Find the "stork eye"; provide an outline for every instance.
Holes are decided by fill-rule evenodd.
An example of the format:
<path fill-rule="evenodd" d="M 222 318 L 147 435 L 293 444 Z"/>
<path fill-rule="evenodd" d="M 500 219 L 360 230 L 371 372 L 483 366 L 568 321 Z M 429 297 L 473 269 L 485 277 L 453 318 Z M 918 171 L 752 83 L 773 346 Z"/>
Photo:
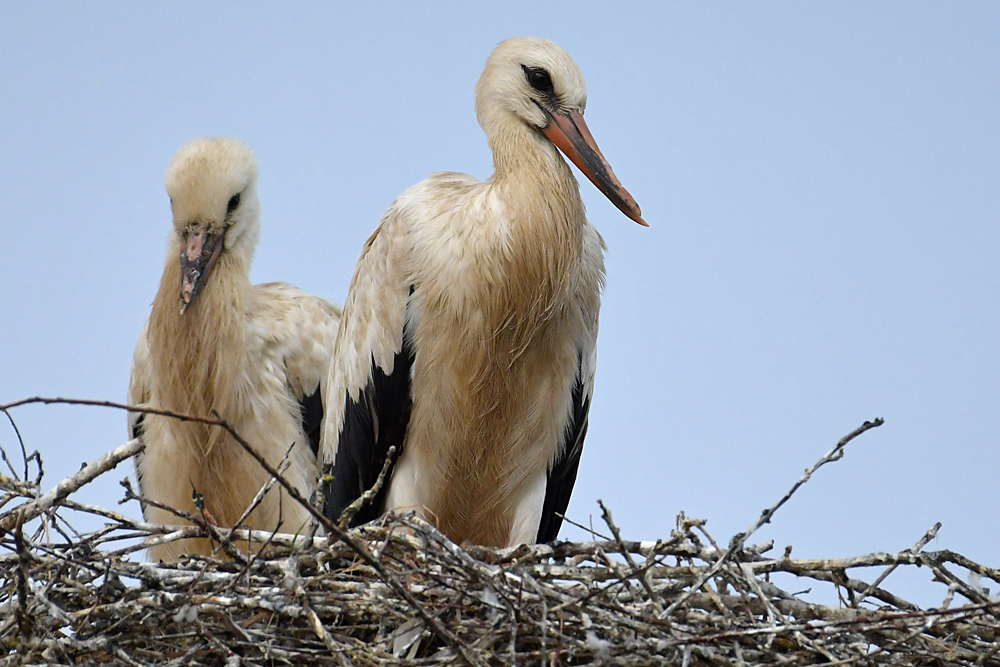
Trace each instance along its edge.
<path fill-rule="evenodd" d="M 233 212 L 239 205 L 241 196 L 239 192 L 231 197 L 228 203 L 227 208 L 227 214 Z"/>
<path fill-rule="evenodd" d="M 528 83 L 536 90 L 542 93 L 550 96 L 554 94 L 553 84 L 549 74 L 544 68 L 530 67 L 522 65 Z"/>

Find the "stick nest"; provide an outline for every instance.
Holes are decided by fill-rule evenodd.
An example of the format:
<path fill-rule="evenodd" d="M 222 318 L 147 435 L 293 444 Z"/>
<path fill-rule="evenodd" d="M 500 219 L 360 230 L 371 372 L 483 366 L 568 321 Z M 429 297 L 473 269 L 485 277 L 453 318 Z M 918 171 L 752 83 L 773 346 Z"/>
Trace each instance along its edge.
<path fill-rule="evenodd" d="M 0 666 L 37 664 L 194 665 L 552 665 L 802 665 L 823 664 L 1000 666 L 1000 604 L 982 583 L 988 579 L 1000 585 L 1000 572 L 948 551 L 925 551 L 939 524 L 907 551 L 828 560 L 799 560 L 770 554 L 771 544 L 746 546 L 747 539 L 822 463 L 840 458 L 847 436 L 750 529 L 721 549 L 700 522 L 680 516 L 671 535 L 654 543 L 623 540 L 610 512 L 601 505 L 609 536 L 582 543 L 561 542 L 504 549 L 462 548 L 414 514 L 394 514 L 346 533 L 326 521 L 327 537 L 221 529 L 202 516 L 186 515 L 192 523 L 183 527 L 146 524 L 107 509 L 74 502 L 72 493 L 142 449 L 134 439 L 42 494 L 40 456 L 24 456 L 23 475 L 0 449 L 11 476 L 0 475 Z M 927 567 L 945 595 L 940 607 L 923 609 L 886 590 L 882 584 L 895 568 Z M 219 557 L 198 557 L 167 565 L 142 561 L 146 544 L 195 537 L 211 539 Z M 770 582 L 772 573 L 786 573 L 837 588 L 839 606 L 810 603 Z M 877 573 L 868 582 L 847 575 L 850 568 Z M 30 481 L 28 463 L 34 461 L 39 473 Z M 125 481 L 126 500 L 137 498 Z"/>

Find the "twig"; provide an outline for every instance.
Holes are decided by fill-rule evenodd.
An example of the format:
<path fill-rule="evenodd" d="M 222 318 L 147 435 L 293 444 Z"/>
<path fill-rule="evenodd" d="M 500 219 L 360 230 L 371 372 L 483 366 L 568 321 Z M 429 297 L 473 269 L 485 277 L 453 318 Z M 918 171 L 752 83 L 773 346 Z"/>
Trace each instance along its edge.
<path fill-rule="evenodd" d="M 701 575 L 696 583 L 683 593 L 660 614 L 660 618 L 666 618 L 678 608 L 697 590 L 716 574 L 733 554 L 740 549 L 749 537 L 770 520 L 777 510 L 788 501 L 795 492 L 811 478 L 812 474 L 827 463 L 838 460 L 843 457 L 844 449 L 849 442 L 870 429 L 880 426 L 885 422 L 881 417 L 871 421 L 867 421 L 859 427 L 841 439 L 828 453 L 812 466 L 806 470 L 804 474 L 778 502 L 764 511 L 759 519 L 747 530 L 733 537 L 727 550 L 708 571 Z"/>
<path fill-rule="evenodd" d="M 860 605 L 870 594 L 874 590 L 899 566 L 899 563 L 893 563 L 858 596 L 856 606 Z M 923 537 L 919 540 L 910 548 L 906 551 L 913 553 L 919 553 L 932 539 L 936 538 L 938 532 L 942 525 L 942 522 L 938 522 L 928 530 Z"/>
<path fill-rule="evenodd" d="M 14 535 L 17 552 L 17 619 L 22 647 L 26 647 L 31 635 L 32 623 L 28 612 L 27 581 L 29 576 L 28 567 L 30 556 L 24 542 L 22 527 L 24 522 L 18 521 L 15 527 Z"/>
<path fill-rule="evenodd" d="M 105 472 L 114 468 L 123 461 L 130 458 L 145 448 L 140 439 L 136 438 L 113 450 L 104 454 L 96 461 L 83 467 L 80 471 L 58 483 L 55 488 L 35 500 L 20 507 L 15 514 L 10 514 L 0 522 L 0 529 L 9 530 L 18 522 L 30 521 L 51 508 L 52 506 Z"/>
<path fill-rule="evenodd" d="M 385 481 L 387 475 L 395 460 L 396 446 L 392 444 L 387 451 L 383 466 L 373 486 L 347 506 L 341 513 L 338 519 L 338 526 L 342 529 L 346 530 L 356 514 L 366 505 L 372 502 L 381 489 Z"/>
<path fill-rule="evenodd" d="M 277 531 L 281 524 L 280 520 L 278 525 L 263 542 L 257 552 L 252 554 L 243 567 L 239 575 L 234 578 L 227 590 L 232 590 L 239 582 L 243 575 L 247 574 L 251 569 L 258 559 L 269 546 L 277 534 Z M 234 531 L 230 531 L 230 537 Z"/>
<path fill-rule="evenodd" d="M 841 660 L 830 660 L 826 663 L 827 667 L 831 667 L 849 664 L 863 660 L 869 661 L 874 658 L 883 653 L 887 653 L 892 650 L 911 641 L 931 628 L 933 624 L 933 617 L 929 617 L 923 624 L 905 636 L 885 646 L 879 646 L 876 650 L 863 655 L 856 656 Z"/>
<path fill-rule="evenodd" d="M 639 573 L 641 569 L 634 561 L 630 553 L 623 543 L 621 537 L 619 528 L 614 523 L 611 513 L 600 498 L 598 504 L 602 511 L 602 517 L 612 534 L 621 554 L 625 559 L 633 574 Z M 637 576 L 640 582 L 653 602 L 657 613 L 663 613 L 662 601 L 659 595 L 654 590 L 647 579 L 648 569 Z"/>
<path fill-rule="evenodd" d="M 975 603 L 988 603 L 990 599 L 960 579 L 952 573 L 941 563 L 931 565 L 932 570 L 942 583 L 948 584 L 950 589 L 956 590 L 969 600 Z"/>
<path fill-rule="evenodd" d="M 243 513 L 232 527 L 234 530 L 240 528 L 249 516 L 260 504 L 265 496 L 277 481 L 277 477 L 270 477 L 260 488 Z M 286 472 L 290 464 L 288 458 L 293 448 L 295 443 L 293 442 L 286 451 L 282 459 L 279 463 L 280 472 Z"/>
<path fill-rule="evenodd" d="M 13 417 L 6 408 L 0 408 L 7 418 L 14 431 L 16 437 L 22 454 L 22 459 L 24 466 L 24 474 L 23 481 L 28 483 L 29 474 L 28 463 L 29 459 L 23 439 L 18 427 Z M 17 475 L 9 461 L 5 452 L 1 448 L 0 450 L 3 454 L 3 459 L 7 464 L 16 479 Z"/>
<path fill-rule="evenodd" d="M 984 664 L 1000 652 L 1000 642 L 994 642 L 992 648 L 987 652 L 980 655 L 976 660 L 974 664 L 977 667 Z"/>
<path fill-rule="evenodd" d="M 202 535 L 211 539 L 220 544 L 228 557 L 237 562 L 244 563 L 247 559 L 232 543 L 223 529 L 208 520 L 209 515 L 204 511 L 204 506 L 197 501 L 194 503 L 201 512 L 195 513 L 177 509 L 165 504 L 147 498 L 135 493 L 128 478 L 124 478 L 119 484 L 125 489 L 125 496 L 123 501 L 136 500 L 143 506 L 150 506 L 167 512 L 202 529 Z M 172 540 L 154 540 L 147 541 L 146 549 Z M 195 489 L 195 496 L 199 495 Z"/>
<path fill-rule="evenodd" d="M 610 542 L 611 538 L 603 535 L 594 531 L 593 526 L 587 526 L 579 523 L 562 514 L 556 512 L 555 514 L 566 522 L 592 535 L 595 539 L 598 538 Z"/>

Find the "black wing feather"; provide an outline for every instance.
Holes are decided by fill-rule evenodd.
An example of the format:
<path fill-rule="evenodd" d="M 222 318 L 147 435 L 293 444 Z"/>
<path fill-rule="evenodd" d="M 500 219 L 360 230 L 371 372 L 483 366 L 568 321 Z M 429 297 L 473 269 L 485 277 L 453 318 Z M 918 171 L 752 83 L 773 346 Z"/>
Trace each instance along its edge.
<path fill-rule="evenodd" d="M 129 427 L 129 433 L 130 439 L 142 439 L 144 434 L 144 421 L 145 413 L 137 413 L 138 415 L 135 420 Z M 135 453 L 135 467 L 136 477 L 140 494 L 143 494 L 143 484 L 141 463 L 143 452 Z M 145 503 L 141 503 L 141 509 L 144 519 L 146 518 L 146 507 Z"/>
<path fill-rule="evenodd" d="M 563 452 L 548 472 L 546 489 L 541 518 L 536 540 L 539 544 L 554 541 L 558 535 L 574 487 L 589 421 L 590 398 L 586 396 L 582 378 L 582 357 L 581 357 L 573 390 L 571 416 L 566 428 L 565 445 Z"/>
<path fill-rule="evenodd" d="M 137 438 L 142 439 L 144 431 L 144 421 L 145 413 L 139 413 L 135 421 L 130 428 L 130 439 L 134 439 Z"/>
<path fill-rule="evenodd" d="M 372 361 L 372 370 L 368 383 L 356 402 L 346 397 L 344 422 L 339 436 L 337 453 L 333 465 L 324 470 L 325 515 L 335 522 L 347 506 L 374 485 L 387 457 L 390 446 L 396 446 L 396 459 L 401 452 L 407 429 L 412 405 L 410 386 L 414 354 L 405 333 L 402 348 L 394 357 L 393 372 L 388 375 Z M 372 501 L 358 512 L 351 522 L 352 526 L 360 525 L 381 516 L 389 484 L 388 480 Z"/>
<path fill-rule="evenodd" d="M 301 411 L 301 415 L 303 430 L 308 438 L 311 450 L 314 456 L 318 456 L 321 432 L 321 426 L 324 410 L 321 394 L 320 385 L 312 395 L 306 396 L 299 401 Z"/>

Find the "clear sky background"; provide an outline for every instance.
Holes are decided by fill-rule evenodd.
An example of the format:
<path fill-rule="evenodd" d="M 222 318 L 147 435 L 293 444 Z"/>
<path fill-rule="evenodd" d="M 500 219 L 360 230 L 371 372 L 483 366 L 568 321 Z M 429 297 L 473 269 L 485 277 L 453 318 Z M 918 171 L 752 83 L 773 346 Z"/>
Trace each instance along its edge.
<path fill-rule="evenodd" d="M 586 180 L 581 186 L 590 217 L 609 244 L 596 391 L 586 446 L 569 514 L 599 524 L 595 499 L 604 498 L 628 537 L 668 536 L 678 510 L 703 519 L 721 542 L 748 525 L 843 435 L 875 416 L 887 423 L 850 444 L 846 459 L 823 469 L 759 535 L 808 558 L 906 549 L 937 520 L 945 524 L 932 548 L 952 548 L 989 565 L 1000 566 L 1000 225 L 1000 6 L 994 3 L 601 3 L 305 4 L 276 8 L 257 3 L 5 3 L 0 32 L 0 403 L 36 394 L 124 400 L 134 344 L 160 280 L 170 217 L 162 176 L 175 149 L 195 135 L 232 135 L 247 141 L 261 164 L 262 236 L 251 278 L 256 282 L 283 280 L 342 303 L 361 246 L 394 196 L 436 170 L 456 170 L 487 178 L 492 157 L 473 113 L 473 87 L 493 46 L 507 36 L 536 35 L 557 41 L 577 60 L 589 84 L 588 124 L 617 174 L 641 205 L 649 230 L 628 221 Z M 14 412 L 26 442 L 46 456 L 46 487 L 126 439 L 125 414 L 96 408 L 30 407 Z M 887 582 L 927 605 L 941 602 L 926 573 Z M 84 499 L 113 505 L 127 467 L 86 489 Z M 0 424 L 0 443 L 11 452 L 14 434 Z"/>

